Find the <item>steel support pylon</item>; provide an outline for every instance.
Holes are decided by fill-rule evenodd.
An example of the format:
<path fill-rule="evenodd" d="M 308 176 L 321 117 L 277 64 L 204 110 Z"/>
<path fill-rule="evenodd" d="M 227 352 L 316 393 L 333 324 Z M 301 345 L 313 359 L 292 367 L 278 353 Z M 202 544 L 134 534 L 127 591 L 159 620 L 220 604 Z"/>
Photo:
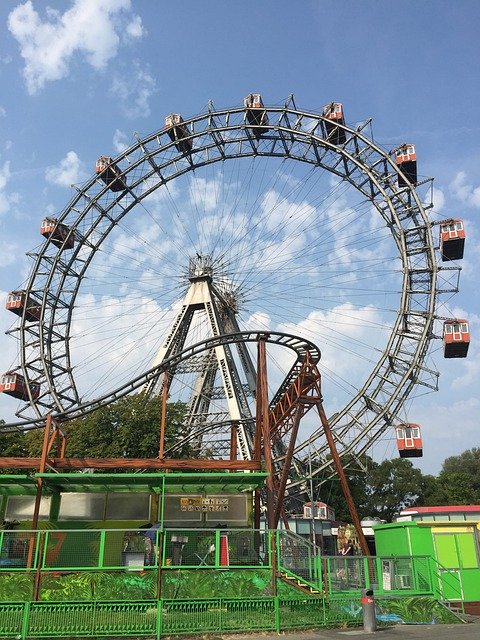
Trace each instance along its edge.
<path fill-rule="evenodd" d="M 224 440 L 217 438 L 214 445 L 209 443 L 211 454 L 251 460 L 255 424 L 248 401 L 248 396 L 256 397 L 256 373 L 254 365 L 245 343 L 236 344 L 236 359 L 230 344 L 219 344 L 207 352 L 203 358 L 190 366 L 190 371 L 197 374 L 192 385 L 185 424 L 185 432 L 195 454 L 201 453 L 204 436 L 218 428 L 227 436 Z M 190 260 L 189 275 L 190 285 L 164 341 L 151 365 L 155 368 L 174 355 L 180 353 L 191 340 L 190 336 L 198 314 L 204 314 L 207 335 L 202 338 L 219 336 L 240 331 L 236 317 L 236 301 L 233 293 L 216 287 L 214 283 L 214 270 L 211 257 L 198 255 Z M 163 394 L 163 385 L 167 383 L 167 394 L 176 375 L 181 375 L 181 367 L 170 368 L 168 377 L 160 376 L 151 380 L 143 389 L 148 396 Z M 212 399 L 221 395 L 226 405 L 224 413 L 212 411 Z M 236 437 L 226 434 L 226 425 Z M 216 380 L 220 380 L 220 389 L 215 387 Z"/>

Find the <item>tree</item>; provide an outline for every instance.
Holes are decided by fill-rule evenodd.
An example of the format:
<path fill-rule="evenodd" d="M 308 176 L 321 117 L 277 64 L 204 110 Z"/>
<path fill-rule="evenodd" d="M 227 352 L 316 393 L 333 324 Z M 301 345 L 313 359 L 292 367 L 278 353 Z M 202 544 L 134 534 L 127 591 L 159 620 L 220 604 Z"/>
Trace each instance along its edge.
<path fill-rule="evenodd" d="M 457 456 L 447 457 L 443 463 L 441 473 L 465 473 L 469 475 L 477 488 L 480 488 L 480 448 L 474 448 L 464 451 L 463 453 Z"/>
<path fill-rule="evenodd" d="M 367 478 L 366 506 L 369 510 L 368 515 L 373 515 L 389 521 L 402 509 L 415 505 L 421 497 L 424 485 L 423 476 L 420 470 L 414 467 L 410 461 L 404 458 L 394 458 L 375 465 Z"/>
<path fill-rule="evenodd" d="M 1 425 L 5 424 L 4 420 L 0 420 L 0 455 L 4 457 L 16 457 L 18 456 L 25 457 L 29 455 L 28 451 L 28 447 L 23 433 L 19 431 L 5 432 L 1 429 Z M 26 472 L 22 469 L 6 469 L 0 469 L 0 473 L 10 474 L 14 473 L 18 474 Z"/>
<path fill-rule="evenodd" d="M 427 487 L 422 500 L 419 504 L 427 506 L 457 505 L 480 504 L 480 448 L 472 448 L 459 455 L 446 458 L 442 465 L 442 469 L 438 477 L 432 478 Z"/>
<path fill-rule="evenodd" d="M 67 457 L 118 458 L 158 458 L 161 408 L 161 399 L 157 397 L 147 399 L 142 393 L 123 398 L 114 403 L 101 408 L 81 418 L 61 425 L 67 436 Z M 165 443 L 165 451 L 178 441 L 186 409 L 184 403 L 167 403 Z M 9 455 L 40 456 L 43 440 L 43 430 L 35 430 L 20 436 L 18 454 L 13 453 Z M 190 456 L 190 447 L 185 443 L 172 457 L 182 458 Z"/>
<path fill-rule="evenodd" d="M 473 486 L 470 474 L 461 472 L 448 472 L 442 471 L 436 479 L 431 491 L 425 498 L 421 505 L 429 506 L 452 505 L 459 505 L 480 504 L 480 491 Z"/>
<path fill-rule="evenodd" d="M 342 462 L 353 500 L 360 515 L 365 514 L 366 476 L 364 468 L 370 469 L 375 464 L 371 458 L 364 456 L 362 460 L 363 467 L 360 467 L 357 461 L 353 458 L 345 456 Z M 334 509 L 337 521 L 351 522 L 351 518 L 339 479 L 335 477 L 321 485 L 322 477 L 318 475 L 314 481 L 314 499 L 324 501 Z"/>

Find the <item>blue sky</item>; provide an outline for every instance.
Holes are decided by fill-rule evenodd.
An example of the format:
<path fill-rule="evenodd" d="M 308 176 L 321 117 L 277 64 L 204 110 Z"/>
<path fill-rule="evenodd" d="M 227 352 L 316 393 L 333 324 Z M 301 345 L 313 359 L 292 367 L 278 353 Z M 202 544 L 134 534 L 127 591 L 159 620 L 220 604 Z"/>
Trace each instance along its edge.
<path fill-rule="evenodd" d="M 73 0 L 58 2 L 4 0 L 0 6 L 0 289 L 2 295 L 21 286 L 31 269 L 25 253 L 40 246 L 39 225 L 43 216 L 61 212 L 73 195 L 71 184 L 82 184 L 93 175 L 95 159 L 101 154 L 115 155 L 134 142 L 134 131 L 141 137 L 163 127 L 165 114 L 180 111 L 186 118 L 205 111 L 210 99 L 218 107 L 239 106 L 247 92 L 260 91 L 266 104 L 279 105 L 293 92 L 298 109 L 320 112 L 324 103 L 334 100 L 344 103 L 348 123 L 372 118 L 374 140 L 387 149 L 407 141 L 416 145 L 420 176 L 435 176 L 435 208 L 432 219 L 459 217 L 465 220 L 468 237 L 458 296 L 441 298 L 438 314 L 469 318 L 472 338 L 468 360 L 443 360 L 439 341 L 433 345 L 431 361 L 440 373 L 440 392 L 418 397 L 408 404 L 407 419 L 423 426 L 425 457 L 416 462 L 424 471 L 437 473 L 444 458 L 480 444 L 478 417 L 480 407 L 478 330 L 480 322 L 480 303 L 476 270 L 480 254 L 480 182 L 478 170 L 480 131 L 477 108 L 480 101 L 478 26 L 480 6 L 475 0 L 382 2 L 366 0 L 346 2 L 222 1 Z M 11 326 L 13 316 L 4 310 L 0 324 L 0 370 L 8 370 L 15 361 L 15 342 L 2 332 Z M 11 420 L 14 404 L 2 394 L 0 398 L 0 417 Z M 391 440 L 376 446 L 377 457 L 393 455 Z"/>

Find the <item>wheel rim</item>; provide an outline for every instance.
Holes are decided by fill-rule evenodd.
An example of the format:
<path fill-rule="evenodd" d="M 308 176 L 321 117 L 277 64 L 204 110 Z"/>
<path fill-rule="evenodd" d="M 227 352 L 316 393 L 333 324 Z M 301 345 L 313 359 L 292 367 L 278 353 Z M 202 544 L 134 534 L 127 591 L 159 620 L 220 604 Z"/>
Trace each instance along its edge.
<path fill-rule="evenodd" d="M 288 216 L 306 215 L 304 209 L 312 202 L 320 209 L 330 205 L 328 198 L 341 198 L 343 185 L 353 187 L 355 215 L 361 208 L 363 220 L 368 220 L 368 207 L 374 208 L 396 251 L 386 257 L 397 260 L 399 276 L 396 307 L 383 344 L 375 350 L 370 369 L 364 379 L 355 384 L 356 393 L 348 387 L 351 397 L 336 408 L 331 420 L 340 454 L 360 455 L 390 426 L 414 387 L 419 384 L 435 388 L 436 374 L 424 366 L 433 325 L 437 284 L 435 252 L 428 216 L 414 188 L 398 188 L 396 166 L 389 155 L 357 128 L 345 127 L 346 143 L 338 147 L 325 137 L 324 120 L 320 115 L 287 107 L 266 108 L 269 122 L 268 130 L 258 139 L 246 124 L 244 109 L 213 110 L 185 122 L 190 131 L 194 151 L 191 155 L 179 152 L 163 130 L 141 139 L 115 159 L 129 188 L 115 194 L 95 177 L 81 187 L 58 218 L 75 233 L 76 243 L 74 250 L 64 251 L 47 240 L 40 250 L 27 286 L 28 294 L 43 305 L 39 323 L 20 321 L 21 370 L 27 381 L 41 383 L 42 395 L 19 409 L 19 415 L 28 419 L 39 419 L 51 410 L 59 414 L 94 403 L 102 392 L 86 394 L 76 379 L 80 366 L 75 360 L 76 323 L 82 320 L 82 296 L 93 295 L 93 289 L 83 288 L 93 270 L 98 278 L 101 253 L 107 254 L 118 229 L 125 235 L 131 227 L 128 214 L 139 206 L 146 220 L 151 216 L 153 199 L 169 201 L 171 221 L 181 213 L 175 201 L 175 185 L 193 175 L 197 190 L 204 185 L 203 212 L 209 212 L 208 171 L 249 159 L 261 166 L 264 160 L 277 165 L 272 180 L 280 181 L 278 166 L 285 162 L 297 168 L 289 175 L 298 180 L 297 167 L 312 175 L 301 189 L 283 189 L 276 206 L 271 205 L 268 225 L 259 222 L 260 230 L 266 231 L 283 205 L 284 218 L 279 221 L 280 228 L 289 228 Z M 319 429 L 297 445 L 297 455 L 311 447 L 326 467 L 327 450 Z M 255 226 L 251 223 L 243 243 L 240 224 L 236 245 L 237 256 L 248 256 L 246 240 L 253 238 Z M 312 230 L 317 216 L 289 236 L 291 243 Z M 192 241 L 183 256 L 184 262 L 195 251 L 207 252 L 209 248 Z M 292 292 L 285 302 L 283 324 L 292 329 L 287 317 L 295 297 Z M 316 181 L 318 172 L 336 180 L 329 196 L 326 182 Z M 308 278 L 301 296 L 319 294 Z M 164 222 L 157 222 L 156 233 L 173 230 Z M 302 261 L 290 288 L 295 293 L 295 282 L 307 263 Z M 308 308 L 305 302 L 292 321 L 301 320 Z M 288 279 L 288 259 L 282 258 L 278 263 Z M 223 179 L 224 188 L 234 182 L 234 170 Z M 188 230 L 184 221 L 175 230 L 178 236 L 182 230 L 188 239 Z M 344 226 L 353 225 L 354 217 L 344 212 Z M 310 256 L 314 276 L 321 263 Z M 225 245 L 218 244 L 218 260 L 224 257 Z M 289 210 L 289 193 L 296 198 L 296 206 Z M 373 241 L 374 235 L 360 236 L 360 242 Z M 297 258 L 306 247 L 301 245 L 294 250 Z M 311 304 L 310 311 L 322 311 L 321 305 Z M 344 310 L 355 315 L 361 305 Z M 312 332 L 302 328 L 305 337 L 313 339 Z M 260 200 L 258 195 L 249 199 L 250 206 Z M 318 195 L 311 196 L 308 189 L 314 185 Z M 249 170 L 239 174 L 244 184 Z M 261 290 L 251 286 L 254 295 L 262 295 Z M 177 300 L 182 287 L 176 286 L 174 292 Z M 237 197 L 237 204 L 246 193 L 244 188 Z M 182 241 L 175 239 L 179 255 Z M 127 256 L 120 251 L 117 256 L 120 261 Z M 172 297 L 164 307 L 171 310 Z M 276 263 L 272 260 L 269 264 L 271 273 Z M 93 375 L 86 366 L 84 375 Z M 347 280 L 337 282 L 344 288 Z"/>

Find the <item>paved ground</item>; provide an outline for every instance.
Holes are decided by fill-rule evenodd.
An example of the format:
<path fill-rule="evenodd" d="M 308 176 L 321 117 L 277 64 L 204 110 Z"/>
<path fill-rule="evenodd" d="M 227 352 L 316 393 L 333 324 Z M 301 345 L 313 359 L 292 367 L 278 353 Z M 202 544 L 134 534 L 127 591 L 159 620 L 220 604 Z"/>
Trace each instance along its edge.
<path fill-rule="evenodd" d="M 351 640 L 359 640 L 363 637 L 367 637 L 372 640 L 480 640 L 480 624 L 476 623 L 444 625 L 398 625 L 381 629 L 374 633 L 365 633 L 362 628 L 346 629 L 324 629 L 316 631 L 303 631 L 278 634 L 267 633 L 263 634 L 235 635 L 224 635 L 217 638 L 237 640 Z"/>

